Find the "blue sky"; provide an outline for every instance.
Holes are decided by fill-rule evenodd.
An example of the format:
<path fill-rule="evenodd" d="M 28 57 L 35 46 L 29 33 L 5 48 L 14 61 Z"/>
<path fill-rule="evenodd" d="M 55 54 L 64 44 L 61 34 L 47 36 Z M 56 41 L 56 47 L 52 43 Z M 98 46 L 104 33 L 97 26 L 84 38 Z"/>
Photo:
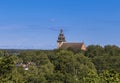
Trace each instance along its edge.
<path fill-rule="evenodd" d="M 83 42 L 87 45 L 93 44 L 106 45 L 110 44 L 112 45 L 114 44 L 120 46 L 120 4 L 120 0 L 1 0 L 0 3 L 0 48 L 4 48 L 35 49 L 52 49 L 56 48 L 56 41 L 59 33 L 59 29 L 62 28 L 66 37 L 66 40 L 70 42 Z"/>

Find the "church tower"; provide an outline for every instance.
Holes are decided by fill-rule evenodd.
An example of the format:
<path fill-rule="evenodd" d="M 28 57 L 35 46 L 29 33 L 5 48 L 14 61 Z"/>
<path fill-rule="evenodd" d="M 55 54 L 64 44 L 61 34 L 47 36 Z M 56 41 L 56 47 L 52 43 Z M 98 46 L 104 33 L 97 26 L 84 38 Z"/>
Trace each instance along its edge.
<path fill-rule="evenodd" d="M 62 44 L 62 43 L 66 42 L 65 37 L 63 33 L 63 30 L 61 28 L 60 33 L 58 37 L 57 43 L 58 49 Z"/>

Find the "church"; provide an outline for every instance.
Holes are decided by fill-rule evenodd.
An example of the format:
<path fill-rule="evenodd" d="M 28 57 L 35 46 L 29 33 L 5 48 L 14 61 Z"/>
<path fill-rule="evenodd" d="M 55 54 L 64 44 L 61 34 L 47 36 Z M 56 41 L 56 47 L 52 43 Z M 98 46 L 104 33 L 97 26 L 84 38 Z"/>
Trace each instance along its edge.
<path fill-rule="evenodd" d="M 61 28 L 58 38 L 57 42 L 57 46 L 58 50 L 59 48 L 63 49 L 67 49 L 80 50 L 86 51 L 86 47 L 84 43 L 82 42 L 66 42 L 66 40 L 62 29 Z"/>

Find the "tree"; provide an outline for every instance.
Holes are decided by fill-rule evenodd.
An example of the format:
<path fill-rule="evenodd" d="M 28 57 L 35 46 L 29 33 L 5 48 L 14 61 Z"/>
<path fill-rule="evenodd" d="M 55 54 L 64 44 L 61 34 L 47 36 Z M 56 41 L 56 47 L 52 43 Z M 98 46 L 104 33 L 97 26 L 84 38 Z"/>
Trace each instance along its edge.
<path fill-rule="evenodd" d="M 14 83 L 12 82 L 19 83 L 24 83 L 23 78 L 23 76 L 18 72 L 16 66 L 15 68 L 16 58 L 15 56 L 3 56 L 5 57 L 1 57 L 0 60 L 0 82 L 5 83 Z"/>
<path fill-rule="evenodd" d="M 81 54 L 74 54 L 73 52 L 65 50 L 60 50 L 56 52 L 56 56 L 55 54 L 54 57 L 51 58 L 53 65 L 54 63 L 55 68 L 55 72 L 59 72 L 65 76 L 62 77 L 66 80 L 63 80 L 63 82 L 68 83 L 77 83 L 86 81 L 86 83 L 88 78 L 92 80 L 94 79 L 92 78 L 97 79 L 99 78 L 97 78 L 98 76 L 96 72 L 96 70 L 93 63 L 88 58 Z M 89 73 L 94 73 L 93 77 L 92 74 Z M 96 80 L 93 81 L 97 82 Z"/>
<path fill-rule="evenodd" d="M 96 45 L 91 45 L 87 47 L 87 51 L 85 52 L 85 56 L 90 57 L 88 58 L 92 58 L 96 56 L 102 56 L 104 53 L 104 48 L 102 46 Z"/>
<path fill-rule="evenodd" d="M 120 83 L 120 74 L 113 70 L 104 70 L 101 74 L 100 72 L 101 83 L 104 83 L 102 82 L 107 83 Z"/>
<path fill-rule="evenodd" d="M 111 56 L 120 56 L 120 48 L 118 46 L 114 45 L 106 45 L 104 48 L 106 54 L 110 55 Z"/>
<path fill-rule="evenodd" d="M 75 72 L 76 70 L 75 75 L 76 75 L 78 80 L 81 82 L 85 83 L 89 83 L 98 82 L 99 79 L 97 74 L 96 69 L 94 65 L 89 58 L 85 57 L 85 56 L 80 54 L 76 54 L 75 56 L 76 60 L 75 67 Z"/>

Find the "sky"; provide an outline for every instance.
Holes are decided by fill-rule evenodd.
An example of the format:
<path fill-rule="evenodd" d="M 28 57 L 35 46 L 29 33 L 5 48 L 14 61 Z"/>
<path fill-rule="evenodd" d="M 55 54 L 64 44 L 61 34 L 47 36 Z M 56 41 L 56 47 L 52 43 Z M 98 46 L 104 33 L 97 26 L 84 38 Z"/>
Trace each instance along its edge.
<path fill-rule="evenodd" d="M 52 49 L 56 48 L 57 44 L 57 39 L 60 29 L 63 29 L 67 42 L 83 42 L 87 45 L 85 46 L 91 45 L 91 44 L 104 46 L 105 45 L 115 45 L 120 46 L 120 0 L 0 0 L 0 48 L 9 49 Z"/>

